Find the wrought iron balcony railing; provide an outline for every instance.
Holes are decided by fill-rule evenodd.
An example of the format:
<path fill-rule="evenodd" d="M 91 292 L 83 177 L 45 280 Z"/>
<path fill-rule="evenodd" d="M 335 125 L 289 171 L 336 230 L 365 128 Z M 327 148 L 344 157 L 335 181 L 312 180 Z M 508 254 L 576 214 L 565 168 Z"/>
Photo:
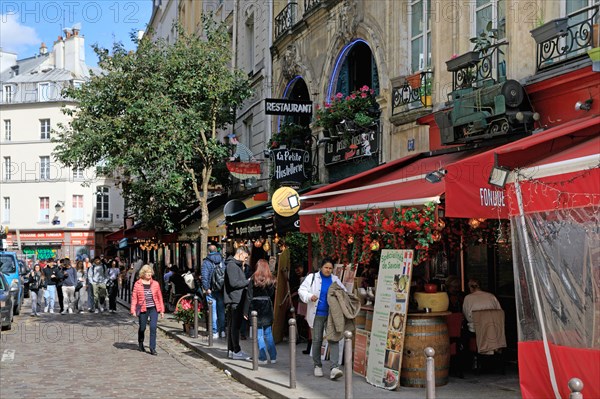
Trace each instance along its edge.
<path fill-rule="evenodd" d="M 413 109 L 432 106 L 431 97 L 433 78 L 433 71 L 426 71 L 418 74 L 416 84 L 411 81 L 411 79 L 407 78 L 402 86 L 393 87 L 392 92 L 392 116 L 398 112 L 403 112 Z"/>
<path fill-rule="evenodd" d="M 275 18 L 275 41 L 279 38 L 296 24 L 297 20 L 297 14 L 298 4 L 294 2 L 288 4 Z"/>
<path fill-rule="evenodd" d="M 475 88 L 483 86 L 487 82 L 498 83 L 506 80 L 506 63 L 502 47 L 508 45 L 508 42 L 502 42 L 490 46 L 478 51 L 472 51 L 461 55 L 446 62 L 448 71 L 453 73 L 452 91 L 471 87 Z"/>
<path fill-rule="evenodd" d="M 532 31 L 532 36 L 536 37 L 536 32 L 547 27 L 554 27 L 557 33 L 546 39 L 537 39 L 537 71 L 554 66 L 562 62 L 576 57 L 583 54 L 588 50 L 598 46 L 599 36 L 598 28 L 600 4 L 596 4 L 573 13 L 569 15 L 564 22 L 566 29 L 563 30 L 556 26 L 558 22 L 562 22 L 563 19 L 555 20 L 549 22 L 541 27 L 537 28 Z"/>
<path fill-rule="evenodd" d="M 326 2 L 328 0 L 305 0 L 304 3 L 304 13 L 306 13 L 310 11 L 318 6 L 322 3 Z"/>

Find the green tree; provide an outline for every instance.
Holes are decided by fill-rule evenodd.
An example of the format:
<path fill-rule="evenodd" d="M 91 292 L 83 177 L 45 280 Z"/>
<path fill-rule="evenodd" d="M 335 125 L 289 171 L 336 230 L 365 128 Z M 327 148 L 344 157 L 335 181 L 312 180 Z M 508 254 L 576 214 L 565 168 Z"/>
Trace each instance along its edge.
<path fill-rule="evenodd" d="M 55 134 L 57 145 L 53 156 L 67 166 L 92 167 L 102 160 L 106 163 L 108 172 L 112 173 L 121 188 L 128 207 L 146 224 L 164 231 L 174 231 L 173 216 L 196 200 L 201 208 L 201 226 L 200 230 L 202 257 L 205 256 L 208 231 L 207 195 L 214 167 L 225 160 L 228 148 L 218 140 L 217 130 L 232 122 L 234 109 L 251 94 L 246 75 L 231 68 L 231 49 L 226 27 L 205 16 L 203 37 L 186 34 L 181 28 L 175 44 L 170 45 L 161 39 L 155 40 L 145 37 L 137 42 L 137 51 L 128 53 L 120 43 L 111 50 L 95 47 L 102 72 L 94 75 L 79 88 L 68 88 L 64 94 L 78 102 L 78 108 L 64 108 L 62 112 L 73 117 L 71 122 Z"/>

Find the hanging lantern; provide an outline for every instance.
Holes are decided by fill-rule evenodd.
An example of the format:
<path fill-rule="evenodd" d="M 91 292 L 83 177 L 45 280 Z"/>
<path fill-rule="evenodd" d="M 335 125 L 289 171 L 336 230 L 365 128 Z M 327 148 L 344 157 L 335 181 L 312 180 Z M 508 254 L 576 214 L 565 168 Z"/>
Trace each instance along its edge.
<path fill-rule="evenodd" d="M 370 249 L 373 251 L 378 251 L 380 247 L 378 240 L 373 240 L 370 245 Z"/>
<path fill-rule="evenodd" d="M 436 228 L 439 232 L 440 231 L 444 229 L 446 225 L 444 221 L 441 219 L 439 219 Z"/>
<path fill-rule="evenodd" d="M 276 233 L 274 240 L 273 238 L 274 243 L 276 243 L 276 245 L 279 241 L 279 237 Z"/>
<path fill-rule="evenodd" d="M 259 240 L 255 240 L 257 241 L 254 241 L 254 245 L 257 249 L 258 248 L 262 247 L 263 243 Z"/>
<path fill-rule="evenodd" d="M 484 218 L 478 218 L 477 220 L 481 223 L 485 222 L 487 220 Z"/>
<path fill-rule="evenodd" d="M 270 250 L 270 245 L 268 241 L 266 241 L 263 245 L 263 250 L 267 252 Z"/>
<path fill-rule="evenodd" d="M 349 236 L 348 239 L 348 244 L 352 244 L 354 242 L 354 238 L 353 236 Z"/>
<path fill-rule="evenodd" d="M 441 238 L 441 233 L 439 231 L 435 230 L 432 233 L 432 239 L 435 241 L 439 241 Z"/>
<path fill-rule="evenodd" d="M 479 227 L 480 223 L 479 219 L 471 218 L 468 223 L 471 228 L 475 229 Z"/>

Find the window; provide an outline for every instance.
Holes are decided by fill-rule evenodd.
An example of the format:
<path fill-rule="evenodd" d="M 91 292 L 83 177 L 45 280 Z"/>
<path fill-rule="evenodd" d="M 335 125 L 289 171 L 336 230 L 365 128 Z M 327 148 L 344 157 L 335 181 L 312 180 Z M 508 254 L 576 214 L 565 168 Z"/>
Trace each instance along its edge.
<path fill-rule="evenodd" d="M 50 157 L 48 156 L 44 156 L 40 157 L 40 179 L 42 180 L 46 180 L 50 179 Z"/>
<path fill-rule="evenodd" d="M 11 157 L 4 157 L 4 161 L 3 165 L 4 167 L 4 171 L 3 176 L 5 181 L 9 181 L 11 180 L 12 172 L 12 168 Z"/>
<path fill-rule="evenodd" d="M 4 102 L 7 103 L 11 103 L 13 99 L 13 89 L 12 85 L 6 85 L 3 87 L 4 95 Z"/>
<path fill-rule="evenodd" d="M 72 208 L 72 216 L 74 221 L 83 221 L 84 219 L 84 212 L 83 195 L 73 195 Z"/>
<path fill-rule="evenodd" d="M 251 15 L 247 20 L 245 25 L 246 27 L 246 43 L 247 57 L 248 73 L 253 72 L 254 70 L 254 58 L 255 56 L 254 51 L 255 43 L 254 36 L 255 32 L 254 25 L 254 15 Z"/>
<path fill-rule="evenodd" d="M 96 215 L 96 219 L 109 219 L 109 187 L 103 186 L 99 186 L 101 187 L 97 187 L 96 196 L 97 194 Z"/>
<path fill-rule="evenodd" d="M 41 138 L 42 140 L 46 140 L 50 139 L 50 119 L 40 119 L 40 132 Z"/>
<path fill-rule="evenodd" d="M 506 33 L 505 26 L 506 20 L 505 15 L 506 7 L 505 0 L 476 0 L 475 5 L 474 32 L 472 32 L 472 37 L 476 36 L 485 31 L 489 22 L 492 21 L 492 28 L 499 30 L 497 35 L 499 40 L 505 38 Z"/>
<path fill-rule="evenodd" d="M 39 222 L 48 223 L 49 221 L 49 197 L 40 197 L 39 218 Z"/>
<path fill-rule="evenodd" d="M 12 135 L 12 126 L 11 121 L 10 119 L 6 119 L 5 121 L 4 119 L 4 137 L 6 141 L 11 141 Z"/>
<path fill-rule="evenodd" d="M 411 56 L 411 73 L 425 70 L 431 66 L 431 20 L 430 16 L 431 0 L 413 0 L 410 5 L 410 16 Z"/>
<path fill-rule="evenodd" d="M 5 223 L 9 223 L 10 221 L 10 197 L 4 197 L 3 200 L 3 205 L 2 222 Z"/>
<path fill-rule="evenodd" d="M 73 179 L 74 180 L 84 179 L 84 172 L 83 168 L 77 167 L 76 167 L 72 169 L 72 173 Z"/>

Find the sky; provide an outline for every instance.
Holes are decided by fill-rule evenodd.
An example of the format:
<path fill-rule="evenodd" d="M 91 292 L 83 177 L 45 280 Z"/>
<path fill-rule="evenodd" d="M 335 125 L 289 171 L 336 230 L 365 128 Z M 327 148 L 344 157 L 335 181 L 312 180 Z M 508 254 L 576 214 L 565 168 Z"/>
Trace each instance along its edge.
<path fill-rule="evenodd" d="M 28 58 L 39 53 L 40 44 L 44 42 L 50 52 L 54 43 L 60 35 L 64 36 L 63 29 L 76 27 L 80 28 L 80 34 L 85 37 L 86 56 L 86 63 L 91 66 L 97 66 L 98 59 L 91 46 L 97 44 L 104 48 L 112 48 L 113 42 L 122 42 L 128 50 L 136 47 L 130 38 L 130 31 L 145 30 L 152 14 L 152 0 L 69 0 L 54 1 L 50 0 L 30 0 L 20 1 L 0 0 L 0 47 L 5 51 L 18 54 L 18 59 Z"/>

